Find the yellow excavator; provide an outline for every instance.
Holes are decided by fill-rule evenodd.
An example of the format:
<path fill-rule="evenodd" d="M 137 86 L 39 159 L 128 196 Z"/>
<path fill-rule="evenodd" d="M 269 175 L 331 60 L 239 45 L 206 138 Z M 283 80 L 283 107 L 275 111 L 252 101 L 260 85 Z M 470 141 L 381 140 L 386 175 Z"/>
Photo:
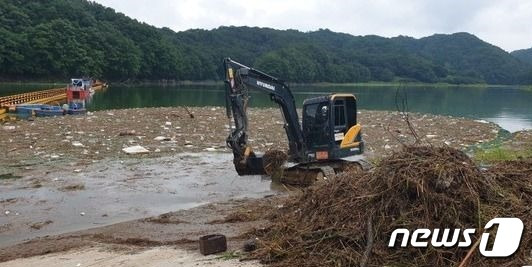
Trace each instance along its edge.
<path fill-rule="evenodd" d="M 357 121 L 357 99 L 353 94 L 337 93 L 315 97 L 304 100 L 302 112 L 302 122 L 300 123 L 293 94 L 286 83 L 281 80 L 256 69 L 248 67 L 229 58 L 223 60 L 225 76 L 226 111 L 228 118 L 233 118 L 234 126 L 226 141 L 234 156 L 234 164 L 238 175 L 274 175 L 283 182 L 298 184 L 308 184 L 321 177 L 331 178 L 337 173 L 353 167 L 360 167 L 364 145 L 361 133 L 361 126 Z M 282 114 L 289 147 L 285 158 L 281 162 L 273 160 L 271 155 L 256 155 L 248 144 L 248 124 L 247 111 L 250 90 L 255 90 L 269 95 L 271 100 L 279 105 Z M 267 168 L 272 164 L 276 164 L 275 168 Z"/>

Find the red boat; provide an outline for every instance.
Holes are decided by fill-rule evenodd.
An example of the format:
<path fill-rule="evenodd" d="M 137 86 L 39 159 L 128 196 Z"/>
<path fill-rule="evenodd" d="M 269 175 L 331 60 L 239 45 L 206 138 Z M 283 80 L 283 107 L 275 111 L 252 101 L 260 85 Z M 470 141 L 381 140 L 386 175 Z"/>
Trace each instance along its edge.
<path fill-rule="evenodd" d="M 67 97 L 69 100 L 72 99 L 79 99 L 83 100 L 89 98 L 92 91 L 91 86 L 92 88 L 92 81 L 89 79 L 72 78 L 71 81 L 71 85 L 70 83 L 67 87 Z"/>
<path fill-rule="evenodd" d="M 84 79 L 72 78 L 71 83 L 67 87 L 67 104 L 65 104 L 64 108 L 67 114 L 73 115 L 80 114 L 85 114 L 86 112 L 85 106 L 86 102 L 90 99 L 92 92 L 93 94 L 92 85 L 92 80 L 88 79 Z"/>

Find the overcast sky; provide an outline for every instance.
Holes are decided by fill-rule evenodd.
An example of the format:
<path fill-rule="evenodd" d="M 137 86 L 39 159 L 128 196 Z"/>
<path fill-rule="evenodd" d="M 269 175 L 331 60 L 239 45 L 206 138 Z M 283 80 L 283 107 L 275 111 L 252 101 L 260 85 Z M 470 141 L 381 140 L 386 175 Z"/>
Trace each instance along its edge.
<path fill-rule="evenodd" d="M 355 35 L 364 35 L 373 34 L 389 37 L 400 35 L 412 36 L 417 38 L 439 33 L 469 32 L 488 42 L 498 46 L 508 51 L 532 47 L 532 1 L 506 0 L 394 0 L 291 0 L 167 0 L 95 0 L 97 2 L 114 9 L 136 19 L 158 27 L 168 27 L 175 31 L 181 31 L 193 28 L 211 29 L 221 26 L 252 26 L 269 27 L 277 29 L 297 29 L 303 31 L 313 31 L 323 27 L 333 31 L 349 33 Z"/>

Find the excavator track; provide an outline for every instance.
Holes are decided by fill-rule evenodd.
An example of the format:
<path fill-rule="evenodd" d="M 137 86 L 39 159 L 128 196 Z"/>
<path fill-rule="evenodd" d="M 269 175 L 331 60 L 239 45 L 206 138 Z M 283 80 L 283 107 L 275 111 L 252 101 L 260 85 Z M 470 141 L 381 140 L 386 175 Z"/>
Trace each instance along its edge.
<path fill-rule="evenodd" d="M 366 161 L 362 163 L 358 161 L 351 162 L 347 161 L 336 161 L 334 162 L 319 162 L 304 164 L 298 164 L 298 165 L 286 168 L 281 168 L 272 175 L 272 180 L 277 181 L 284 184 L 302 186 L 308 186 L 315 183 L 335 179 L 337 175 L 346 172 L 353 172 L 365 170 L 371 167 Z"/>

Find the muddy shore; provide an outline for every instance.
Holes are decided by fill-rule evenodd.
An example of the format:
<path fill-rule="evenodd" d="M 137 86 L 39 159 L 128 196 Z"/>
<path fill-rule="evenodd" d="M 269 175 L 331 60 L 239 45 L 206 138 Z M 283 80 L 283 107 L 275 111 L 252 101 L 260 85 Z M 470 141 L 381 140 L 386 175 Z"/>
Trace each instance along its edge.
<path fill-rule="evenodd" d="M 262 222 L 253 218 L 252 222 L 224 223 L 209 223 L 222 220 L 231 211 L 265 203 L 271 207 L 281 205 L 273 203 L 278 197 L 264 197 L 278 194 L 284 190 L 273 189 L 263 177 L 241 178 L 233 172 L 229 151 L 225 146 L 225 139 L 231 127 L 223 108 L 217 107 L 190 108 L 191 117 L 184 108 L 156 108 L 101 111 L 78 117 L 37 118 L 32 121 L 9 121 L 1 125 L 0 151 L 5 153 L 0 168 L 0 237 L 15 236 L 25 232 L 34 232 L 24 239 L 38 238 L 16 245 L 11 244 L 4 246 L 0 255 L 0 262 L 20 258 L 89 246 L 122 251 L 143 249 L 147 247 L 172 246 L 195 250 L 197 237 L 203 234 L 222 232 L 229 237 L 230 248 L 238 248 L 245 239 L 241 234 L 253 227 L 260 227 Z M 419 114 L 410 114 L 410 120 L 423 142 L 465 149 L 473 145 L 489 142 L 497 137 L 500 128 L 492 123 L 461 118 Z M 402 143 L 412 143 L 414 139 L 401 115 L 395 112 L 361 110 L 358 121 L 362 124 L 368 159 L 375 159 L 400 147 Z M 251 142 L 257 151 L 272 149 L 285 149 L 287 145 L 280 112 L 276 109 L 250 109 Z M 122 148 L 139 145 L 151 152 L 140 155 L 127 155 Z M 79 226 L 66 232 L 61 217 L 76 216 L 73 224 Z M 129 216 L 120 217 L 106 209 L 107 205 L 122 211 Z M 196 208 L 170 213 L 161 217 L 151 217 L 168 211 L 191 207 Z M 161 196 L 151 200 L 152 204 L 144 206 L 143 200 L 154 195 Z M 167 204 L 180 201 L 192 204 L 183 206 Z M 193 192 L 189 198 L 178 198 L 188 191 Z M 102 207 L 100 212 L 88 212 L 92 208 Z M 12 191 L 21 192 L 19 196 L 9 196 Z M 260 198 L 258 200 L 240 200 L 246 197 Z M 167 210 L 154 208 L 166 204 Z M 193 157 L 182 156 L 188 153 L 196 153 Z M 70 207 L 65 212 L 57 207 Z M 197 207 L 201 203 L 217 203 Z M 86 202 L 95 203 L 87 208 Z M 148 217 L 153 219 L 131 220 Z M 132 194 L 119 195 L 125 191 Z"/>
<path fill-rule="evenodd" d="M 233 200 L 204 205 L 200 207 L 163 214 L 148 218 L 130 221 L 97 228 L 58 235 L 41 237 L 16 245 L 5 247 L 0 251 L 0 263 L 20 258 L 24 258 L 82 248 L 99 248 L 104 250 L 122 253 L 137 253 L 149 248 L 165 246 L 187 250 L 197 254 L 197 237 L 213 233 L 223 233 L 228 239 L 228 251 L 239 250 L 244 242 L 248 239 L 244 233 L 267 225 L 267 221 L 260 216 L 253 217 L 236 220 L 227 220 L 228 216 L 236 211 L 256 214 L 268 210 L 272 207 L 282 208 L 282 196 L 270 196 L 265 198 Z"/>

